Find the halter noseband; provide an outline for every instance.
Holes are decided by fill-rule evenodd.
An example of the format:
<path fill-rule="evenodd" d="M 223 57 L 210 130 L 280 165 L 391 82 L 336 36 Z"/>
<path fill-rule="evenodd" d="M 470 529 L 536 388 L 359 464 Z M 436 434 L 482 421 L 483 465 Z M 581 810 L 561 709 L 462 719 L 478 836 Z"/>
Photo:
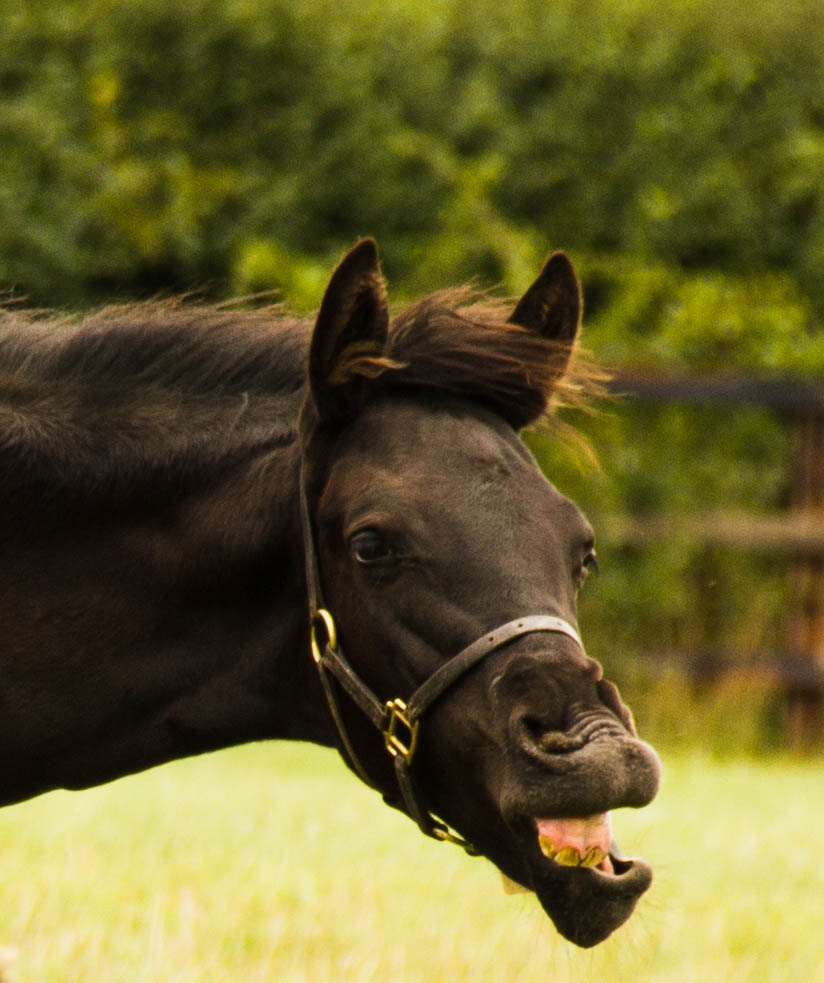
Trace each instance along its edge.
<path fill-rule="evenodd" d="M 510 621 L 483 635 L 444 663 L 416 689 L 406 701 L 398 698 L 384 702 L 379 699 L 357 674 L 345 657 L 339 642 L 333 616 L 323 604 L 314 538 L 307 500 L 305 482 L 301 479 L 300 498 L 310 615 L 310 647 L 345 756 L 364 783 L 375 788 L 353 747 L 347 732 L 331 676 L 335 679 L 382 735 L 387 752 L 392 756 L 403 805 L 382 794 L 388 804 L 405 810 L 425 834 L 436 839 L 457 844 L 473 855 L 478 852 L 472 845 L 437 818 L 422 803 L 422 797 L 411 767 L 418 743 L 419 727 L 424 713 L 465 673 L 491 653 L 519 637 L 536 632 L 560 633 L 574 640 L 583 651 L 583 644 L 576 629 L 563 619 L 550 615 L 533 615 Z"/>

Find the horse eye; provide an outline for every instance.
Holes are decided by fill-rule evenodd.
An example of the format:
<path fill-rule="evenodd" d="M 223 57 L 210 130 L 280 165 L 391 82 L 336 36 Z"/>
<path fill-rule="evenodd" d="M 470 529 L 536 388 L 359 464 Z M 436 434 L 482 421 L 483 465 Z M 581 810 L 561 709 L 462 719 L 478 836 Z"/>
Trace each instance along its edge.
<path fill-rule="evenodd" d="M 363 566 L 384 566 L 395 562 L 396 556 L 393 550 L 385 541 L 377 531 L 369 529 L 355 534 L 350 541 L 350 550 L 356 561 Z"/>
<path fill-rule="evenodd" d="M 598 574 L 600 572 L 600 568 L 596 553 L 593 548 L 584 558 L 582 562 L 582 569 L 584 577 L 592 573 Z"/>

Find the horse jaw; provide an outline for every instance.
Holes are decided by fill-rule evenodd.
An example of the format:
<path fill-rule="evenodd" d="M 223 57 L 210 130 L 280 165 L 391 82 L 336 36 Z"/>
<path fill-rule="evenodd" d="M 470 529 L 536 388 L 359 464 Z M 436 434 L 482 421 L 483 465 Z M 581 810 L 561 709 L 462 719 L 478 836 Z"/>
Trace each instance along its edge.
<path fill-rule="evenodd" d="M 652 870 L 644 860 L 626 857 L 612 838 L 607 845 L 606 836 L 612 836 L 609 814 L 593 817 L 535 821 L 530 832 L 529 820 L 524 821 L 520 838 L 523 858 L 523 868 L 516 879 L 502 872 L 504 893 L 534 893 L 561 936 L 579 947 L 589 948 L 605 940 L 630 917 L 639 899 L 652 884 Z M 552 831 L 555 841 L 549 841 L 547 829 Z"/>

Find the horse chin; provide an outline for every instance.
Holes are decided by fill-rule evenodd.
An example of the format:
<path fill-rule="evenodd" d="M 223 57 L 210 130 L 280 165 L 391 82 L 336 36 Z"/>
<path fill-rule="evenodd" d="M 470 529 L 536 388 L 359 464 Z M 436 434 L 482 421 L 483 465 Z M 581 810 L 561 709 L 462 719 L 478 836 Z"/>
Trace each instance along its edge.
<path fill-rule="evenodd" d="M 519 890 L 534 892 L 544 910 L 564 938 L 582 948 L 589 948 L 603 941 L 629 918 L 642 894 L 651 886 L 652 868 L 643 860 L 624 856 L 616 842 L 602 839 L 610 828 L 608 814 L 583 820 L 536 820 L 525 817 L 511 824 L 520 848 L 517 864 L 520 869 L 513 880 L 512 874 L 504 873 L 504 887 L 508 894 Z M 585 845 L 576 850 L 562 849 L 553 854 L 540 830 L 554 827 L 556 834 L 563 830 L 588 833 L 591 841 L 601 839 L 597 854 L 585 859 Z"/>
<path fill-rule="evenodd" d="M 630 917 L 640 896 L 648 889 L 652 880 L 652 869 L 641 859 L 623 859 L 611 853 L 608 865 L 612 870 L 577 867 L 567 867 L 542 857 L 531 871 L 533 887 L 542 906 L 560 934 L 574 944 L 584 948 L 591 947 L 603 941 Z"/>

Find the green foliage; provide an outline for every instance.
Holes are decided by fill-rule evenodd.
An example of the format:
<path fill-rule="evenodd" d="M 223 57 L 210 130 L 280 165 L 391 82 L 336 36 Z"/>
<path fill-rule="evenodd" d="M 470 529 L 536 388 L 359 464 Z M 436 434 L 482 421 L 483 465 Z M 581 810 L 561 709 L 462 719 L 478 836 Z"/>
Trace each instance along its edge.
<path fill-rule="evenodd" d="M 42 304 L 73 305 L 203 286 L 220 295 L 276 290 L 300 310 L 314 308 L 335 258 L 360 234 L 377 236 L 395 300 L 474 277 L 520 292 L 550 247 L 570 250 L 583 275 L 587 303 L 586 344 L 606 364 L 822 375 L 824 295 L 824 6 L 804 0 L 755 0 L 744 7 L 721 0 L 466 0 L 462 3 L 370 0 L 31 0 L 0 7 L 0 284 Z M 605 575 L 584 600 L 584 621 L 597 653 L 613 666 L 625 654 L 743 642 L 748 651 L 781 645 L 786 614 L 785 570 L 758 557 L 703 548 L 678 531 L 678 517 L 723 505 L 771 511 L 786 503 L 789 447 L 782 422 L 767 411 L 652 409 L 623 405 L 578 423 L 600 455 L 604 472 L 588 471 L 574 456 L 537 437 L 534 446 L 551 476 L 586 507 L 600 533 Z M 673 516 L 673 538 L 657 548 L 626 547 L 613 532 L 614 517 L 660 512 Z"/>
<path fill-rule="evenodd" d="M 716 373 L 750 372 L 756 374 L 795 375 L 819 378 L 824 374 L 824 348 L 812 303 L 789 274 L 775 272 L 749 276 L 713 271 L 694 273 L 674 266 L 634 259 L 584 255 L 580 265 L 587 291 L 586 343 L 608 364 L 653 369 L 667 368 Z"/>
<path fill-rule="evenodd" d="M 789 620 L 796 611 L 786 560 L 730 548 L 709 547 L 691 536 L 688 520 L 721 510 L 768 514 L 785 509 L 790 499 L 794 444 L 787 419 L 764 407 L 642 406 L 620 399 L 575 422 L 597 454 L 603 470 L 594 467 L 546 433 L 531 437 L 532 446 L 547 474 L 588 512 L 599 534 L 603 575 L 581 596 L 582 618 L 592 650 L 636 697 L 642 722 L 660 740 L 668 740 L 661 721 L 678 714 L 705 721 L 707 742 L 736 742 L 722 713 L 712 713 L 708 690 L 692 691 L 684 679 L 685 664 L 672 664 L 675 654 L 695 661 L 707 654 L 745 659 L 782 657 L 789 649 Z M 814 325 L 811 303 L 787 274 L 742 275 L 692 272 L 659 263 L 608 260 L 592 255 L 580 264 L 594 297 L 586 327 L 586 341 L 607 363 L 644 368 L 718 373 L 791 374 L 820 379 L 824 373 L 824 346 Z M 759 733 L 746 746 L 763 750 L 782 745 L 782 710 L 769 687 L 752 700 L 741 702 L 737 728 Z M 665 515 L 669 527 L 666 537 L 628 543 L 623 535 L 628 521 Z"/>
<path fill-rule="evenodd" d="M 791 446 L 782 421 L 768 410 L 692 409 L 678 406 L 659 408 L 624 405 L 576 422 L 597 453 L 602 467 L 595 467 L 549 433 L 531 434 L 530 443 L 544 469 L 557 486 L 581 505 L 597 529 L 601 574 L 587 583 L 580 597 L 581 619 L 590 650 L 602 660 L 612 676 L 631 693 L 645 731 L 664 714 L 690 716 L 697 702 L 687 691 L 678 699 L 660 688 L 662 674 L 671 685 L 680 668 L 683 691 L 685 664 L 670 662 L 674 656 L 735 655 L 743 660 L 786 652 L 791 601 L 786 561 L 740 550 L 706 546 L 689 534 L 688 519 L 722 509 L 768 513 L 782 507 L 786 499 Z M 665 515 L 668 525 L 666 537 L 628 543 L 623 535 L 628 520 Z M 774 727 L 766 726 L 758 742 L 747 744 L 750 749 L 766 749 L 780 739 Z M 756 715 L 767 725 L 767 718 L 759 709 Z M 657 740 L 668 737 L 655 727 Z"/>
<path fill-rule="evenodd" d="M 0 12 L 4 43 L 0 52 L 0 199 L 0 280 L 43 302 L 87 303 L 107 296 L 214 283 L 218 292 L 231 292 L 248 274 L 249 253 L 263 243 L 327 263 L 358 234 L 372 233 L 382 242 L 389 273 L 408 292 L 479 274 L 515 289 L 550 243 L 570 250 L 726 273 L 780 272 L 803 303 L 824 310 L 819 272 L 824 258 L 824 61 L 820 53 L 824 8 L 801 1 L 757 0 L 742 11 L 718 0 L 654 4 L 647 0 L 571 0 L 462 3 L 202 0 L 171 4 L 161 0 L 35 0 Z"/>

